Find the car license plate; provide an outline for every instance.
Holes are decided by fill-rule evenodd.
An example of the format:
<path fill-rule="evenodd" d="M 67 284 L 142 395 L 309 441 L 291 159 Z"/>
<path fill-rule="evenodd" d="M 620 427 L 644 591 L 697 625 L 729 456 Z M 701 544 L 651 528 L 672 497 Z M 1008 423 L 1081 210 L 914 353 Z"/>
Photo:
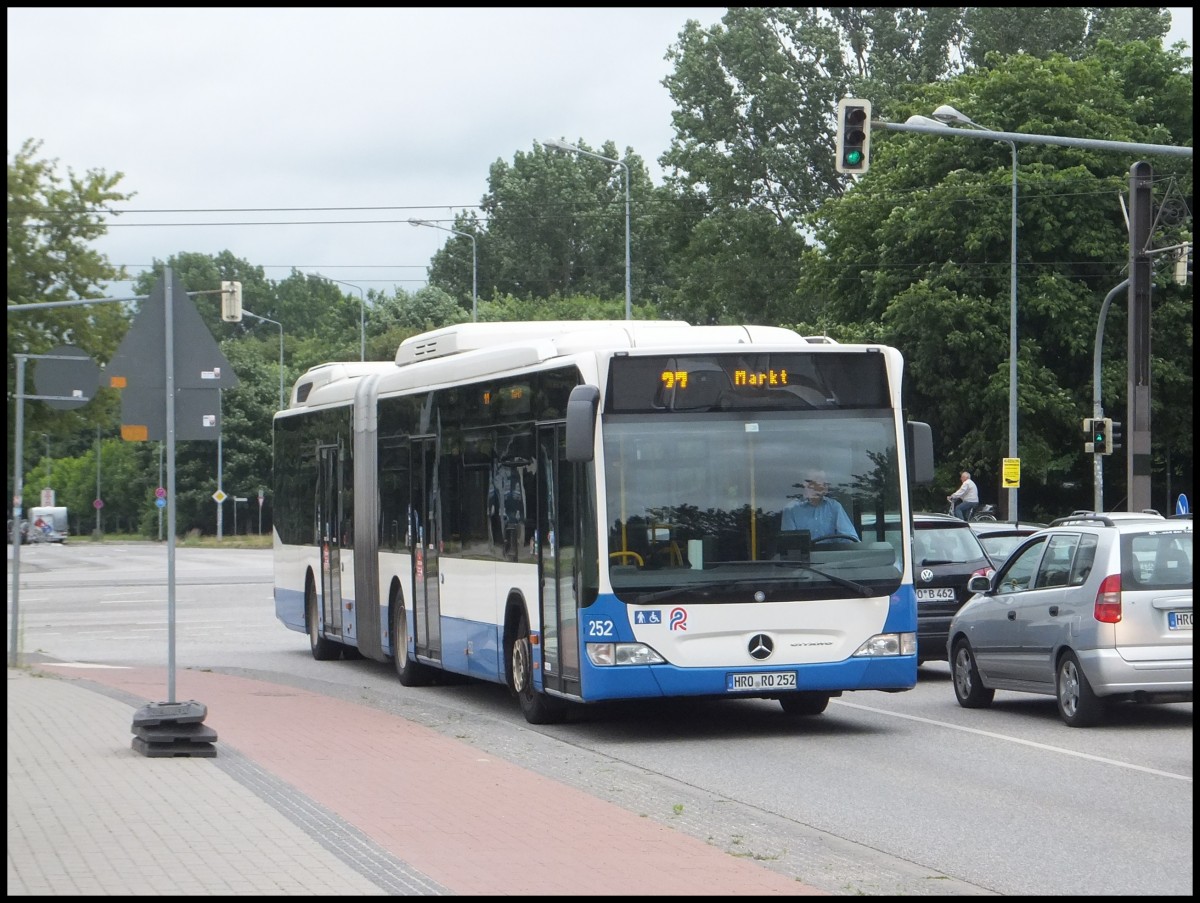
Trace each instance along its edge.
<path fill-rule="evenodd" d="M 1172 630 L 1189 630 L 1193 629 L 1193 611 L 1168 611 L 1168 627 Z"/>
<path fill-rule="evenodd" d="M 760 672 L 756 673 L 731 673 L 727 675 L 727 691 L 732 692 L 761 690 L 774 690 L 778 689 L 793 690 L 797 688 L 797 677 L 796 672 Z"/>
<path fill-rule="evenodd" d="M 916 597 L 918 601 L 952 601 L 956 599 L 955 590 L 949 586 L 942 588 L 928 588 L 916 590 Z"/>

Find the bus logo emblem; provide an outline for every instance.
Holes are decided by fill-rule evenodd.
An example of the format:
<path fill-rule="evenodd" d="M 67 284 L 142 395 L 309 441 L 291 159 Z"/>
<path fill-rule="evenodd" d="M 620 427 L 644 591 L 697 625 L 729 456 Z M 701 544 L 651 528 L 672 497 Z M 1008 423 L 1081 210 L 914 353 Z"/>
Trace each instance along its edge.
<path fill-rule="evenodd" d="M 764 660 L 770 657 L 773 652 L 773 642 L 769 636 L 765 634 L 757 634 L 749 640 L 748 650 L 751 657 L 757 660 Z"/>

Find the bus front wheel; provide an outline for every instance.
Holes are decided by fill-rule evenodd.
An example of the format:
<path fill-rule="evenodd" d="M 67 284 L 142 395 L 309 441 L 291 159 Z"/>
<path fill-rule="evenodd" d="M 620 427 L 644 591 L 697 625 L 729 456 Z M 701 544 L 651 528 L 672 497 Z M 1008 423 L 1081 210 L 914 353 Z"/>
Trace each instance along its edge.
<path fill-rule="evenodd" d="M 550 697 L 536 689 L 533 679 L 533 657 L 528 618 L 523 613 L 509 653 L 510 669 L 509 677 L 511 689 L 517 697 L 523 714 L 529 723 L 538 725 L 558 723 L 566 714 L 566 702 Z"/>

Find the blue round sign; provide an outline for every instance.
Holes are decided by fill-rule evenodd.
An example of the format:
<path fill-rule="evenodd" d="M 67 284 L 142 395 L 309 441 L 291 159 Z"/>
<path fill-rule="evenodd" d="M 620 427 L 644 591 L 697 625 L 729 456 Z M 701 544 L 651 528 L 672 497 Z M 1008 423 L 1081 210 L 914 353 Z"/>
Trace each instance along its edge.
<path fill-rule="evenodd" d="M 1177 498 L 1176 507 L 1176 514 L 1185 515 L 1189 513 L 1189 503 L 1186 495 L 1181 493 Z"/>
<path fill-rule="evenodd" d="M 164 508 L 166 504 L 165 498 L 160 497 L 155 500 L 156 507 L 160 508 Z"/>

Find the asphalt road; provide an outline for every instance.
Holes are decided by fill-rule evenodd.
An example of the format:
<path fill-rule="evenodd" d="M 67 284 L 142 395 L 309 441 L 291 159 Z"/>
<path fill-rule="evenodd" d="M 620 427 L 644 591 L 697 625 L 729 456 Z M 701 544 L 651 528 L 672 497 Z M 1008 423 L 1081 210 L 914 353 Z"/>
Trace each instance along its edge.
<path fill-rule="evenodd" d="M 174 666 L 247 674 L 385 708 L 748 857 L 836 894 L 939 895 L 1192 895 L 1192 706 L 1122 707 L 1109 725 L 1085 730 L 1067 728 L 1058 718 L 1053 699 L 1001 692 L 990 710 L 968 711 L 957 706 L 945 662 L 923 665 L 917 689 L 902 694 L 862 693 L 835 699 L 820 718 L 786 718 L 776 702 L 758 700 L 624 704 L 584 708 L 565 725 L 530 727 L 503 687 L 475 682 L 413 689 L 400 687 L 389 664 L 367 661 L 315 662 L 304 635 L 286 630 L 273 617 L 269 551 L 176 548 L 173 592 L 167 583 L 167 547 L 156 544 L 100 545 L 78 543 L 22 547 L 18 643 L 21 654 L 111 664 L 168 665 L 174 624 Z M 11 632 L 13 589 L 10 571 L 8 616 Z"/>

